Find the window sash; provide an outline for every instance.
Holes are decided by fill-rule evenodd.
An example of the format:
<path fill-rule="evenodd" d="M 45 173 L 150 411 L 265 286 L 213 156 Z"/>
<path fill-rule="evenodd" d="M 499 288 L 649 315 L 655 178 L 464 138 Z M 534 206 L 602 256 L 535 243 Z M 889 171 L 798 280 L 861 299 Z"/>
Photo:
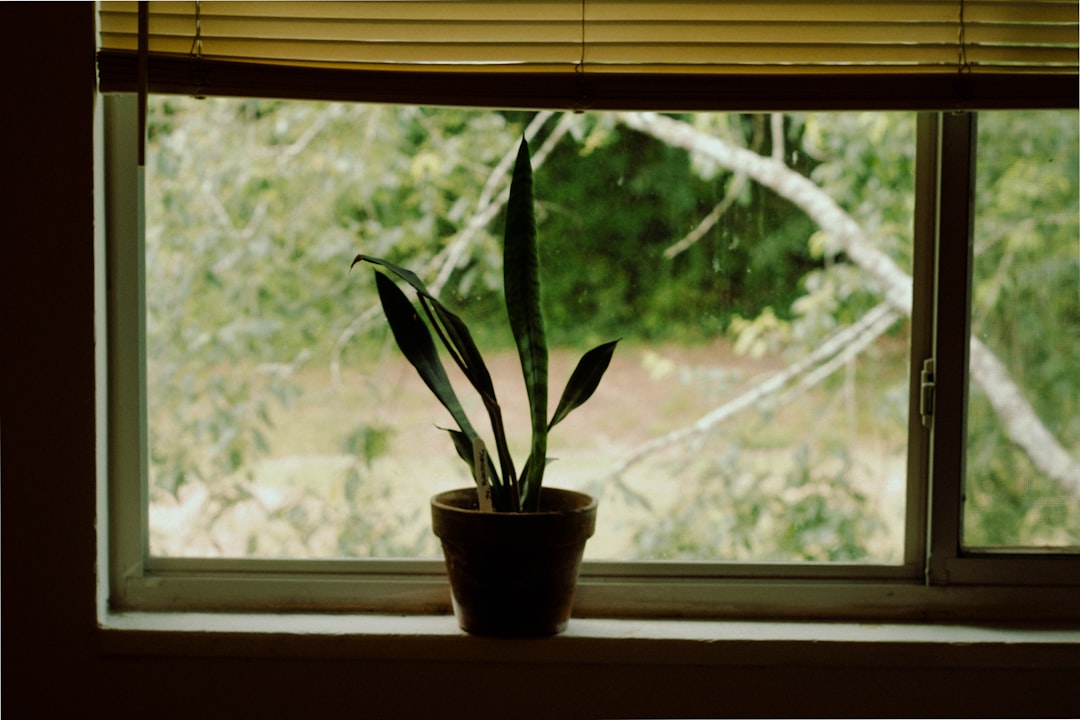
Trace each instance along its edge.
<path fill-rule="evenodd" d="M 937 260 L 934 304 L 935 414 L 949 418 L 949 422 L 935 423 L 932 442 L 932 468 L 931 503 L 934 510 L 929 524 L 930 541 L 927 580 L 930 585 L 969 584 L 1009 582 L 1020 584 L 1058 583 L 1080 587 L 1080 555 L 1066 550 L 1017 549 L 1013 551 L 964 549 L 963 542 L 962 496 L 964 491 L 967 436 L 966 420 L 968 396 L 974 217 L 976 116 L 972 114 L 943 114 L 936 118 L 933 129 L 939 147 L 938 166 L 937 214 L 940 218 L 936 233 Z"/>

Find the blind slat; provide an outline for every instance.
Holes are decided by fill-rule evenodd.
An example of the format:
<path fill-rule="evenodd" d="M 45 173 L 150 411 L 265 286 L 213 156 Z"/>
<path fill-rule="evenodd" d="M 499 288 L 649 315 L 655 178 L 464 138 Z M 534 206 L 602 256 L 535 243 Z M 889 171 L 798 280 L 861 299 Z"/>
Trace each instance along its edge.
<path fill-rule="evenodd" d="M 713 26 L 701 23 L 665 22 L 631 32 L 622 27 L 598 23 L 589 29 L 587 47 L 609 44 L 622 44 L 631 52 L 635 44 L 648 45 L 664 42 L 675 47 L 684 44 L 700 46 L 712 44 L 719 47 L 734 41 L 778 48 L 808 44 L 828 43 L 836 46 L 840 52 L 847 52 L 841 48 L 850 48 L 865 54 L 864 45 L 903 44 L 911 46 L 913 52 L 935 45 L 950 45 L 956 52 L 958 31 L 955 23 L 915 27 L 902 23 L 853 23 L 847 24 L 805 23 L 799 40 L 778 46 L 771 44 L 773 29 L 766 24 L 742 24 L 735 26 Z M 988 24 L 965 28 L 968 45 L 1029 43 L 1034 47 L 1057 46 L 1067 50 L 1074 40 L 1074 30 L 1066 26 L 1052 25 L 1024 28 L 1021 33 L 1016 26 L 1003 24 Z"/>

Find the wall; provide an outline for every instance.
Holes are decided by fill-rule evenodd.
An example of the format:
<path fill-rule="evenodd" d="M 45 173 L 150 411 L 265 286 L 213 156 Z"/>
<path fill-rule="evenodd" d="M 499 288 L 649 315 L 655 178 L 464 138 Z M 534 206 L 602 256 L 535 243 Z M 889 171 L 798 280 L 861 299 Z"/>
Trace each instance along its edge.
<path fill-rule="evenodd" d="M 68 6 L 1 3 L 0 24 L 11 37 L 8 84 L 2 111 L 3 233 L 3 336 L 2 480 L 3 666 L 4 708 L 59 707 L 82 696 L 93 673 L 91 646 L 94 636 L 95 478 L 92 126 L 94 91 L 92 7 L 87 2 Z"/>
<path fill-rule="evenodd" d="M 1058 647 L 1048 654 L 1028 645 L 971 650 L 961 646 L 803 643 L 793 656 L 790 644 L 721 643 L 683 656 L 668 646 L 659 655 L 648 641 L 613 645 L 575 661 L 545 659 L 548 653 L 460 638 L 449 656 L 421 637 L 399 642 L 412 648 L 408 653 L 388 652 L 361 637 L 263 638 L 247 647 L 244 639 L 190 638 L 175 634 L 104 635 L 95 628 L 95 546 L 94 217 L 92 123 L 94 103 L 93 4 L 35 5 L 3 3 L 0 14 L 13 60 L 8 76 L 13 85 L 3 112 L 4 229 L 3 233 L 4 353 L 2 425 L 3 657 L 4 708 L 15 711 L 12 717 L 80 717 L 93 708 L 118 718 L 153 712 L 158 717 L 316 717 L 325 713 L 396 717 L 428 715 L 494 717 L 909 715 L 1024 716 L 1080 713 L 1080 658 L 1074 646 Z M 39 32 L 11 31 L 18 23 L 28 23 Z M 477 678 L 484 678 L 490 690 L 477 693 Z"/>

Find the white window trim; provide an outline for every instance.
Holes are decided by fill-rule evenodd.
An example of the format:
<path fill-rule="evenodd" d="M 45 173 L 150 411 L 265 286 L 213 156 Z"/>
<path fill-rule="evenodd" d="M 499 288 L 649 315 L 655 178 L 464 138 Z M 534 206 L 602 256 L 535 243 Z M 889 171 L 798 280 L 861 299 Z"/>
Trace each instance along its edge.
<path fill-rule="evenodd" d="M 961 553 L 959 506 L 963 443 L 951 438 L 929 442 L 915 411 L 910 419 L 909 460 L 905 562 L 896 566 L 823 563 L 783 564 L 646 563 L 587 562 L 582 571 L 574 614 L 582 617 L 804 619 L 917 621 L 956 618 L 978 620 L 1075 621 L 1080 615 L 1080 564 L 1075 557 L 977 556 Z M 440 561 L 356 560 L 283 561 L 150 558 L 148 547 L 143 343 L 142 178 L 135 161 L 135 97 L 106 95 L 103 136 L 105 164 L 108 359 L 103 398 L 107 398 L 107 496 L 100 513 L 108 529 L 104 601 L 99 615 L 104 626 L 123 626 L 133 611 L 152 619 L 154 611 L 347 611 L 377 613 L 447 614 L 450 594 Z M 924 114 L 919 123 L 920 160 L 916 191 L 916 263 L 936 265 L 933 285 L 916 281 L 913 300 L 913 358 L 937 356 L 940 378 L 957 369 L 966 376 L 966 347 L 953 356 L 953 365 L 941 365 L 945 349 L 955 351 L 955 327 L 966 327 L 967 302 L 947 303 L 940 277 L 954 279 L 969 243 L 936 243 L 937 254 L 930 252 L 936 237 L 954 237 L 970 224 L 969 156 L 953 157 L 962 148 L 970 148 L 972 128 L 963 115 Z M 937 405 L 939 413 L 964 409 L 964 383 L 941 383 Z M 932 303 L 944 309 L 933 329 L 925 319 Z M 931 444 L 936 471 L 931 483 L 926 478 Z M 911 393 L 918 393 L 917 377 L 912 378 Z"/>

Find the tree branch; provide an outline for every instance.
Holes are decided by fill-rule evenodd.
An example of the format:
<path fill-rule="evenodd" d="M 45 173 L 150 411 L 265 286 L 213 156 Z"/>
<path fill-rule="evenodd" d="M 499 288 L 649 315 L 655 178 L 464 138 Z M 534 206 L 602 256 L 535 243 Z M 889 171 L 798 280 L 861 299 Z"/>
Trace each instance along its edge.
<path fill-rule="evenodd" d="M 842 251 L 877 284 L 889 306 L 903 315 L 911 315 L 912 279 L 890 257 L 875 247 L 856 221 L 812 181 L 773 158 L 767 158 L 714 136 L 707 135 L 686 123 L 654 113 L 618 113 L 618 120 L 631 128 L 652 136 L 672 146 L 705 155 L 735 173 L 742 173 L 798 206 L 823 230 L 832 236 L 836 251 Z M 1008 437 L 1023 450 L 1038 469 L 1073 494 L 1080 495 L 1080 467 L 1047 429 L 994 354 L 976 338 L 971 339 L 971 361 L 972 377 L 984 391 Z"/>
<path fill-rule="evenodd" d="M 1059 483 L 1062 488 L 1080 498 L 1080 468 L 1041 421 L 1010 377 L 1006 368 L 997 356 L 976 337 L 970 337 L 969 360 L 972 377 L 983 391 L 1008 437 L 1026 452 L 1033 464 L 1042 472 Z"/>
<path fill-rule="evenodd" d="M 866 313 L 856 322 L 837 331 L 823 341 L 810 353 L 781 371 L 770 376 L 746 392 L 707 413 L 692 424 L 675 430 L 645 443 L 626 456 L 611 472 L 611 476 L 620 477 L 631 467 L 649 455 L 674 445 L 704 434 L 739 412 L 759 405 L 763 400 L 777 395 L 793 380 L 819 366 L 835 368 L 840 366 L 829 362 L 831 358 L 838 357 L 846 361 L 866 347 L 887 330 L 899 316 L 897 312 L 883 303 Z"/>
<path fill-rule="evenodd" d="M 704 219 L 689 233 L 679 241 L 666 248 L 663 254 L 666 259 L 670 259 L 690 248 L 702 238 L 730 208 L 748 182 L 746 174 L 734 175 L 731 185 L 724 197 Z"/>

